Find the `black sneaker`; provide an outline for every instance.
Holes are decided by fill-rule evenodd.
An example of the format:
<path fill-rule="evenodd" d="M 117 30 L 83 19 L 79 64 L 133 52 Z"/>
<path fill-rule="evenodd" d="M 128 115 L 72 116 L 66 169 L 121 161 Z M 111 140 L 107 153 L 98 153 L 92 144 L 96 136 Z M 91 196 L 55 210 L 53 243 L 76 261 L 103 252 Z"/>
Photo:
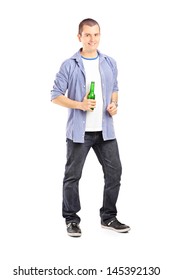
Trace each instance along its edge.
<path fill-rule="evenodd" d="M 80 237 L 81 235 L 81 230 L 79 226 L 80 225 L 74 222 L 70 222 L 72 223 L 68 223 L 67 226 L 67 232 L 69 236 L 74 237 Z"/>
<path fill-rule="evenodd" d="M 109 222 L 107 223 L 101 222 L 101 226 L 102 228 L 114 230 L 114 231 L 122 233 L 128 232 L 130 229 L 130 227 L 126 225 L 119 222 L 116 217 L 114 218 Z"/>

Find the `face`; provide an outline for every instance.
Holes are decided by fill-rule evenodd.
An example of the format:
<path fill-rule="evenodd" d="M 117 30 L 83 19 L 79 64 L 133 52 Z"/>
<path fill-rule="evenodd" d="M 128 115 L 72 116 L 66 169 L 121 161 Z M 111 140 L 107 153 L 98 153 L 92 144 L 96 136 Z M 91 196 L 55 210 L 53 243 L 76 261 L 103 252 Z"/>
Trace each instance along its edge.
<path fill-rule="evenodd" d="M 100 32 L 98 24 L 91 27 L 87 25 L 84 25 L 83 28 L 82 34 L 78 34 L 78 38 L 81 43 L 82 43 L 83 47 L 83 51 L 86 53 L 95 53 L 97 50 L 100 40 Z"/>

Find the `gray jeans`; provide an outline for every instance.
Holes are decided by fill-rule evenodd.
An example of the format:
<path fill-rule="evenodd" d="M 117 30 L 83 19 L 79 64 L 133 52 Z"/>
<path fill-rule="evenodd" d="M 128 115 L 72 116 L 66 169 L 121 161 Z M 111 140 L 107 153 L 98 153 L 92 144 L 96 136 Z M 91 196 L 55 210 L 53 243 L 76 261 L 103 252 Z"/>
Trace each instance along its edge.
<path fill-rule="evenodd" d="M 86 157 L 90 149 L 92 147 L 102 167 L 104 175 L 104 183 L 103 204 L 100 210 L 100 216 L 102 221 L 105 222 L 110 220 L 117 215 L 117 211 L 116 204 L 119 192 L 122 169 L 119 154 L 118 147 L 116 139 L 104 141 L 102 136 L 102 132 L 85 132 L 85 143 L 75 143 L 71 140 L 67 138 L 67 160 L 65 168 L 65 173 L 63 183 L 63 216 L 67 223 L 72 222 L 80 223 L 80 218 L 76 213 L 81 209 L 80 205 L 79 188 L 79 181 L 81 177 L 82 172 Z"/>

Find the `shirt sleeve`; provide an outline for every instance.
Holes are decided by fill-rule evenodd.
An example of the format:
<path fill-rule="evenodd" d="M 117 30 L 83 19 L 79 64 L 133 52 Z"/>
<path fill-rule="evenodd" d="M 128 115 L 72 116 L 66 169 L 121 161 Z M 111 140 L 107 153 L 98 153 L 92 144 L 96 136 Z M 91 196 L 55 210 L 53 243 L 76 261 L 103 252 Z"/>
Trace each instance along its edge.
<path fill-rule="evenodd" d="M 107 57 L 107 61 L 112 70 L 113 76 L 113 85 L 112 90 L 113 92 L 117 92 L 119 91 L 118 82 L 117 78 L 118 74 L 117 64 L 115 60 L 113 60 L 115 59 L 111 57 Z"/>
<path fill-rule="evenodd" d="M 57 97 L 61 95 L 65 95 L 66 92 L 68 87 L 68 71 L 67 62 L 64 62 L 61 66 L 59 72 L 57 73 L 54 81 L 53 88 L 51 91 L 51 101 Z"/>
<path fill-rule="evenodd" d="M 113 92 L 118 92 L 119 91 L 118 82 L 117 78 L 118 74 L 117 64 L 115 60 L 112 59 L 113 67 L 114 79 Z"/>

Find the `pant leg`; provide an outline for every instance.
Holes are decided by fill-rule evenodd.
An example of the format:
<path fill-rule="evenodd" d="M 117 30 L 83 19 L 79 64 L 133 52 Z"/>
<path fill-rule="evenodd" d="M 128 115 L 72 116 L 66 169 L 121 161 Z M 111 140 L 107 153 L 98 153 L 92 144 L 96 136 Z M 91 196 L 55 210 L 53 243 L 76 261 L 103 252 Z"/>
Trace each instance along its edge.
<path fill-rule="evenodd" d="M 79 181 L 81 177 L 84 163 L 87 155 L 90 148 L 90 146 L 83 143 L 75 143 L 71 140 L 67 138 L 67 160 L 65 168 L 65 173 L 63 183 L 63 216 L 66 220 L 66 223 L 71 222 L 75 222 L 79 223 L 80 222 L 80 218 L 77 214 L 81 208 L 80 204 L 79 191 Z"/>
<path fill-rule="evenodd" d="M 103 205 L 100 211 L 101 220 L 105 222 L 106 221 L 110 220 L 117 215 L 117 210 L 116 205 L 119 193 L 120 185 L 122 170 L 121 162 L 120 160 L 118 146 L 116 139 L 112 140 L 104 141 L 101 138 L 93 147 L 98 159 L 102 166 L 104 174 L 104 181 L 105 181 L 103 197 Z M 99 137 L 102 138 L 102 136 Z"/>

